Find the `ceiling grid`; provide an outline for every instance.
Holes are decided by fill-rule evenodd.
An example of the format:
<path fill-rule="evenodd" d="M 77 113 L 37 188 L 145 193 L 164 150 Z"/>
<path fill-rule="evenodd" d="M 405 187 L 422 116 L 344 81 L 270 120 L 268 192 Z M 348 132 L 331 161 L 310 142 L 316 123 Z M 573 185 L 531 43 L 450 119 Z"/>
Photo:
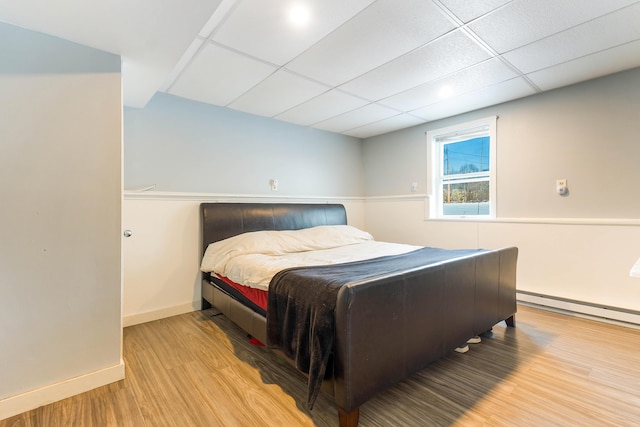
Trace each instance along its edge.
<path fill-rule="evenodd" d="M 112 0 L 105 2 L 26 0 L 0 0 L 0 20 L 116 54 L 123 57 L 123 89 L 125 106 L 143 108 L 156 92 L 166 92 L 177 96 L 305 126 L 365 138 L 481 108 L 640 66 L 640 0 L 327 0 L 191 0 L 188 9 L 181 0 Z M 288 14 L 294 4 L 308 6 L 309 20 L 305 26 L 291 24 Z"/>

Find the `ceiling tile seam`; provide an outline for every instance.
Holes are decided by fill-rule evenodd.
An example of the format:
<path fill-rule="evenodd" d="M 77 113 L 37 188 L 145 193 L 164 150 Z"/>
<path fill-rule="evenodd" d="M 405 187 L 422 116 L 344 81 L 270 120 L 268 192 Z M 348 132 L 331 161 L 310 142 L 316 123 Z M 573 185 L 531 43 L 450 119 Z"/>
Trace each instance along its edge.
<path fill-rule="evenodd" d="M 389 60 L 388 61 L 370 69 L 363 73 L 339 84 L 334 87 L 339 89 L 343 92 L 352 96 L 356 96 L 371 102 L 377 102 L 388 97 L 394 95 L 390 95 L 386 97 L 377 99 L 366 98 L 351 92 L 343 87 L 356 80 L 365 76 L 370 73 L 375 71 L 399 59 L 412 54 L 412 53 L 438 41 L 447 36 L 459 30 L 459 28 L 454 28 L 432 39 Z M 401 93 L 407 90 L 414 89 L 419 86 L 433 81 L 438 79 L 431 80 L 425 81 L 411 88 L 403 90 Z M 476 66 L 478 63 L 468 66 Z M 469 68 L 466 67 L 462 69 Z"/>
<path fill-rule="evenodd" d="M 498 59 L 505 65 L 509 68 L 525 81 L 534 91 L 538 93 L 542 92 L 542 89 L 537 86 L 532 80 L 527 77 L 526 73 L 523 72 L 509 61 L 501 54 L 494 49 L 470 28 L 466 27 L 461 29 L 466 34 L 473 40 L 477 43 L 484 49 L 493 57 Z"/>
<path fill-rule="evenodd" d="M 306 103 L 335 89 L 335 87 L 328 86 L 326 83 L 323 83 L 307 77 L 298 73 L 294 73 L 284 67 L 280 67 L 266 77 L 262 80 L 244 92 L 225 106 L 226 107 L 233 108 L 229 106 L 234 102 L 239 99 L 243 96 L 262 83 L 270 77 L 276 73 L 281 70 L 290 73 L 294 74 L 299 77 L 326 87 L 327 89 L 319 94 L 306 99 L 303 101 L 277 113 L 264 117 L 268 117 L 280 120 L 283 120 L 277 117 L 283 114 Z M 368 102 L 372 101 L 365 99 L 359 96 L 358 98 Z M 333 117 L 336 117 L 345 113 L 341 113 Z M 328 120 L 329 119 L 325 119 L 321 121 Z M 344 93 L 344 91 L 340 91 Z"/>
<path fill-rule="evenodd" d="M 398 109 L 385 103 L 385 101 L 396 96 L 412 91 L 424 85 L 430 84 L 434 84 L 440 81 L 453 77 L 457 74 L 498 58 L 491 57 L 470 65 L 445 74 L 433 79 L 421 83 L 415 86 L 379 99 L 370 101 L 372 102 L 379 103 L 390 108 Z M 463 95 L 475 91 L 473 90 L 467 90 L 469 91 L 459 92 L 455 96 Z M 417 108 L 427 107 L 441 101 L 435 101 L 437 102 L 423 105 Z M 406 110 L 401 110 L 406 113 L 413 111 L 416 109 Z M 522 77 L 522 73 L 517 72 L 517 76 Z M 502 81 L 502 82 L 512 80 L 509 78 Z M 345 90 L 344 90 L 342 91 L 348 94 L 353 95 Z"/>
<path fill-rule="evenodd" d="M 409 116 L 419 121 L 423 124 L 428 122 L 427 120 L 421 117 L 416 116 L 416 115 L 405 112 L 404 113 L 383 119 L 373 122 L 367 125 L 360 126 L 360 128 L 367 126 L 387 120 L 401 116 Z M 358 128 L 356 128 L 352 130 L 356 130 Z"/>
<path fill-rule="evenodd" d="M 208 43 L 224 49 L 255 61 L 263 63 L 263 64 L 278 68 L 278 69 L 283 68 L 283 66 L 252 55 L 214 40 L 208 40 Z"/>
<path fill-rule="evenodd" d="M 525 73 L 520 70 L 503 56 L 503 55 L 524 47 L 529 46 L 562 33 L 573 29 L 620 11 L 634 6 L 640 3 L 640 0 L 630 4 L 581 22 L 553 33 L 500 54 L 496 53 L 497 57 L 506 65 L 516 72 L 538 93 L 544 92 L 527 76 L 533 73 L 545 70 L 555 66 L 589 56 L 612 48 L 610 47 L 602 49 L 596 52 L 591 52 L 587 54 L 564 61 L 549 65 L 550 66 L 545 67 Z M 469 28 L 466 29 L 472 36 L 476 36 L 478 41 L 485 43 L 482 39 Z M 632 42 L 626 42 L 612 47 L 619 47 Z M 493 50 L 487 43 L 486 47 L 491 50 Z"/>
<path fill-rule="evenodd" d="M 303 74 L 299 72 L 292 70 L 286 67 L 286 65 L 284 65 L 280 67 L 280 68 L 288 73 L 304 79 L 311 82 L 325 86 L 329 88 L 333 88 L 336 87 L 328 83 L 324 82 Z"/>
<path fill-rule="evenodd" d="M 284 120 L 278 117 L 312 100 L 329 92 L 334 89 L 331 87 L 327 87 L 327 89 L 319 94 L 306 99 L 296 104 L 276 113 L 266 117 L 268 117 L 280 120 Z M 314 81 L 312 80 L 307 78 L 307 80 Z M 321 85 L 326 86 L 326 83 Z M 290 70 L 284 70 L 288 72 Z M 304 78 L 304 76 L 298 76 Z"/>
<path fill-rule="evenodd" d="M 347 129 L 340 131 L 340 133 L 346 133 L 356 131 L 359 129 L 369 126 L 391 119 L 401 116 L 406 113 L 401 112 L 400 113 L 395 115 L 380 119 L 374 120 L 374 121 L 363 124 Z M 417 118 L 423 122 L 425 122 L 426 121 L 422 118 Z M 411 115 L 414 117 L 416 116 Z"/>
<path fill-rule="evenodd" d="M 492 57 L 498 57 L 499 53 L 495 50 L 477 34 L 469 27 L 469 24 L 476 20 L 469 21 L 469 23 L 465 23 L 461 20 L 450 10 L 443 4 L 438 0 L 431 0 L 437 4 L 462 33 L 466 35 L 474 41 Z"/>
<path fill-rule="evenodd" d="M 397 110 L 397 109 L 392 107 L 382 106 L 384 107 L 397 112 L 398 114 L 391 116 L 379 119 L 373 120 L 373 121 L 358 125 L 351 128 L 342 129 L 337 133 L 343 133 L 355 130 L 362 127 L 367 126 L 386 120 L 405 114 L 405 112 Z M 333 118 L 338 117 L 351 111 L 353 111 L 373 105 L 381 106 L 375 102 L 359 107 L 344 113 L 339 114 L 331 118 L 329 118 L 313 124 L 312 127 L 323 122 L 331 120 Z"/>
<path fill-rule="evenodd" d="M 522 71 L 501 55 L 500 54 L 497 58 L 501 61 L 508 67 L 517 73 L 518 77 L 522 78 L 536 93 L 540 93 L 544 91 L 538 86 L 529 78 L 527 74 L 523 73 Z"/>
<path fill-rule="evenodd" d="M 541 41 L 557 36 L 557 35 L 574 29 L 584 25 L 591 22 L 596 21 L 609 15 L 616 13 L 620 11 L 634 6 L 640 3 L 640 0 L 628 5 L 595 17 L 581 22 L 574 25 L 568 27 L 564 27 L 560 30 L 537 39 L 532 41 L 528 43 L 523 44 L 502 53 L 502 54 L 506 54 L 525 47 L 533 45 Z"/>
<path fill-rule="evenodd" d="M 628 9 L 637 5 L 640 3 L 640 0 L 627 5 L 600 15 L 564 29 L 544 38 L 550 37 L 556 34 L 566 31 L 597 20 L 621 11 L 625 9 Z M 543 40 L 543 38 L 539 40 Z"/>
<path fill-rule="evenodd" d="M 405 114 L 417 119 L 423 122 L 423 123 L 427 123 L 429 121 L 422 117 L 416 116 L 418 115 L 413 114 L 410 112 L 406 112 Z"/>
<path fill-rule="evenodd" d="M 350 96 L 357 98 L 368 103 L 374 102 L 366 98 L 349 93 L 336 87 L 329 86 L 328 90 L 325 91 L 317 95 L 311 97 L 270 117 L 278 119 L 278 116 L 282 115 L 311 101 L 332 91 L 336 91 L 344 94 Z M 293 73 L 310 81 L 327 86 L 326 83 L 323 83 L 297 73 Z M 341 113 L 326 119 L 313 123 L 316 124 L 326 120 L 333 118 L 346 113 Z M 358 107 L 346 112 L 352 111 L 358 108 L 362 108 L 363 107 Z M 293 72 L 290 70 L 286 69 L 287 72 Z"/>
<path fill-rule="evenodd" d="M 335 115 L 310 124 L 309 126 L 313 127 L 324 122 L 337 118 L 345 114 L 373 105 L 381 106 L 388 109 L 393 110 L 399 114 L 390 117 L 394 117 L 405 112 L 397 109 L 398 108 L 378 104 L 377 102 L 369 101 L 369 103 Z M 364 126 L 373 123 L 377 122 L 385 119 L 379 119 L 361 126 Z M 342 133 L 356 128 L 352 128 L 339 131 Z"/>
<path fill-rule="evenodd" d="M 595 55 L 600 54 L 598 53 L 606 52 L 612 49 L 631 44 L 640 41 L 640 37 L 636 39 L 632 40 L 612 46 L 608 47 L 579 56 L 563 61 L 555 63 L 539 69 L 533 70 L 527 73 L 528 75 L 551 69 L 560 65 L 569 63 Z"/>
<path fill-rule="evenodd" d="M 456 98 L 460 98 L 461 96 L 468 95 L 485 90 L 492 87 L 517 79 L 522 79 L 522 76 L 515 76 L 515 77 L 508 79 L 495 83 L 481 87 L 476 89 L 459 94 L 447 99 L 447 101 L 451 100 L 455 100 Z M 406 111 L 405 114 L 415 115 L 414 112 L 424 108 L 436 106 L 438 104 L 443 101 L 437 101 L 432 103 Z M 473 110 L 468 110 L 463 112 L 475 111 Z M 416 116 L 422 120 L 424 119 L 418 116 Z M 480 108 L 485 108 L 484 106 Z"/>
<path fill-rule="evenodd" d="M 303 105 L 304 104 L 313 100 L 334 90 L 350 96 L 352 96 L 368 103 L 374 102 L 372 100 L 356 95 L 352 94 L 340 89 L 335 86 L 330 85 L 326 83 L 286 68 L 286 66 L 282 66 L 277 72 L 281 70 L 296 76 L 303 79 L 325 87 L 328 89 L 316 95 L 306 99 L 303 101 L 275 114 L 270 116 L 272 118 L 277 118 L 277 117 Z M 335 117 L 345 113 L 341 113 L 333 117 Z M 321 121 L 328 120 L 329 119 L 324 119 Z"/>
<path fill-rule="evenodd" d="M 495 12 L 508 6 L 509 4 L 514 2 L 516 0 L 510 0 L 503 4 L 480 15 L 473 18 L 466 23 L 456 15 L 456 13 L 450 9 L 440 0 L 432 0 L 432 2 L 438 6 L 444 13 L 448 15 L 452 22 L 453 22 L 460 27 L 467 27 L 473 23 Z"/>
<path fill-rule="evenodd" d="M 436 4 L 463 33 L 473 40 L 493 58 L 497 58 L 518 75 L 538 93 L 543 91 L 539 87 L 520 70 L 512 64 L 498 52 L 494 49 L 470 28 L 470 24 L 485 16 L 494 12 L 504 7 L 511 2 L 505 4 L 469 21 L 468 23 L 464 23 L 456 14 L 447 7 L 439 0 L 432 0 L 434 4 Z"/>
<path fill-rule="evenodd" d="M 194 40 L 202 40 L 201 44 L 195 52 L 191 53 L 191 57 L 187 59 L 182 57 L 180 59 L 176 64 L 168 76 L 174 76 L 172 81 L 168 84 L 165 82 L 162 87 L 164 88 L 163 92 L 169 92 L 185 71 L 193 62 L 207 44 L 213 38 L 220 28 L 228 19 L 238 6 L 243 0 L 235 0 L 235 2 L 227 12 L 211 30 L 208 36 L 204 37 L 200 35 L 201 29 Z M 220 6 L 219 4 L 218 7 L 207 21 L 202 29 L 206 28 Z M 179 66 L 180 70 L 176 70 Z M 188 49 L 185 54 L 189 52 Z"/>
<path fill-rule="evenodd" d="M 212 44 L 221 48 L 239 55 L 252 60 L 275 68 L 273 72 L 270 73 L 264 78 L 243 92 L 224 106 L 229 107 L 233 103 L 249 92 L 256 87 L 283 68 L 284 67 L 279 65 L 263 59 L 256 57 L 247 53 L 234 48 L 228 46 L 224 44 L 213 40 L 209 40 L 208 43 Z"/>
<path fill-rule="evenodd" d="M 447 17 L 457 28 L 459 28 L 468 25 L 463 21 L 451 10 L 439 0 L 431 0 Z"/>
<path fill-rule="evenodd" d="M 556 36 L 561 33 L 569 31 L 584 25 L 591 22 L 596 21 L 609 15 L 616 13 L 620 11 L 634 6 L 640 3 L 640 0 L 628 5 L 595 17 L 581 22 L 571 26 L 567 27 L 555 32 L 527 43 L 518 46 L 514 48 L 504 52 L 500 54 L 496 52 L 497 55 L 503 55 L 525 47 L 533 45 L 539 42 Z M 469 32 L 475 35 L 475 33 L 469 28 Z M 491 49 L 491 46 L 486 45 Z M 476 37 L 480 40 L 479 36 Z"/>
<path fill-rule="evenodd" d="M 281 67 L 286 67 L 294 61 L 303 55 L 317 46 L 321 42 L 353 20 L 379 0 L 373 0 L 373 1 L 353 15 L 348 19 L 320 38 L 310 45 L 305 49 L 284 63 Z M 333 84 L 328 86 L 334 86 Z M 327 84 L 326 82 L 322 84 Z"/>

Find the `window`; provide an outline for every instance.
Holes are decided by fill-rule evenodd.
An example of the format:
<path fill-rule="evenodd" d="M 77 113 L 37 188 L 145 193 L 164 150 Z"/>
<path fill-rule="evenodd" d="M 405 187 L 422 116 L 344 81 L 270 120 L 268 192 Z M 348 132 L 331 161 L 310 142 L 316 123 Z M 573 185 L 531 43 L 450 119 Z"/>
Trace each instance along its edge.
<path fill-rule="evenodd" d="M 430 204 L 429 209 L 431 218 L 494 218 L 496 197 L 495 173 L 496 149 L 496 116 L 445 128 L 427 131 L 427 148 L 430 173 L 428 185 L 430 189 Z"/>

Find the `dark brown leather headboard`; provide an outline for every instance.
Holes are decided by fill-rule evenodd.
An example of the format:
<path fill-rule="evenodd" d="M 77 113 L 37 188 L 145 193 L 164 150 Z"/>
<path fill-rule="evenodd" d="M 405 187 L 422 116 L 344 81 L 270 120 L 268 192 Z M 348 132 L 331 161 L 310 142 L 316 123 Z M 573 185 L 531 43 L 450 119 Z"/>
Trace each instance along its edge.
<path fill-rule="evenodd" d="M 293 230 L 322 225 L 336 225 L 347 224 L 346 210 L 342 204 L 299 204 L 277 203 L 201 203 L 202 236 L 203 254 L 210 243 L 247 232 L 265 230 Z"/>

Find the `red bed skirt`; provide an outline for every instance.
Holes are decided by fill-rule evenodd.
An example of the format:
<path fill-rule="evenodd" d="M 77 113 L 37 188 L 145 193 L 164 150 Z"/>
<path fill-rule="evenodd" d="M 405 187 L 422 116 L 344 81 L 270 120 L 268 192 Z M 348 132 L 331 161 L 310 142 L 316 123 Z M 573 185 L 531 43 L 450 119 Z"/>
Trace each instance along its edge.
<path fill-rule="evenodd" d="M 261 308 L 266 311 L 267 307 L 267 298 L 268 292 L 263 290 L 258 289 L 245 286 L 232 281 L 225 277 L 216 274 L 216 277 L 235 289 L 248 299 Z"/>

